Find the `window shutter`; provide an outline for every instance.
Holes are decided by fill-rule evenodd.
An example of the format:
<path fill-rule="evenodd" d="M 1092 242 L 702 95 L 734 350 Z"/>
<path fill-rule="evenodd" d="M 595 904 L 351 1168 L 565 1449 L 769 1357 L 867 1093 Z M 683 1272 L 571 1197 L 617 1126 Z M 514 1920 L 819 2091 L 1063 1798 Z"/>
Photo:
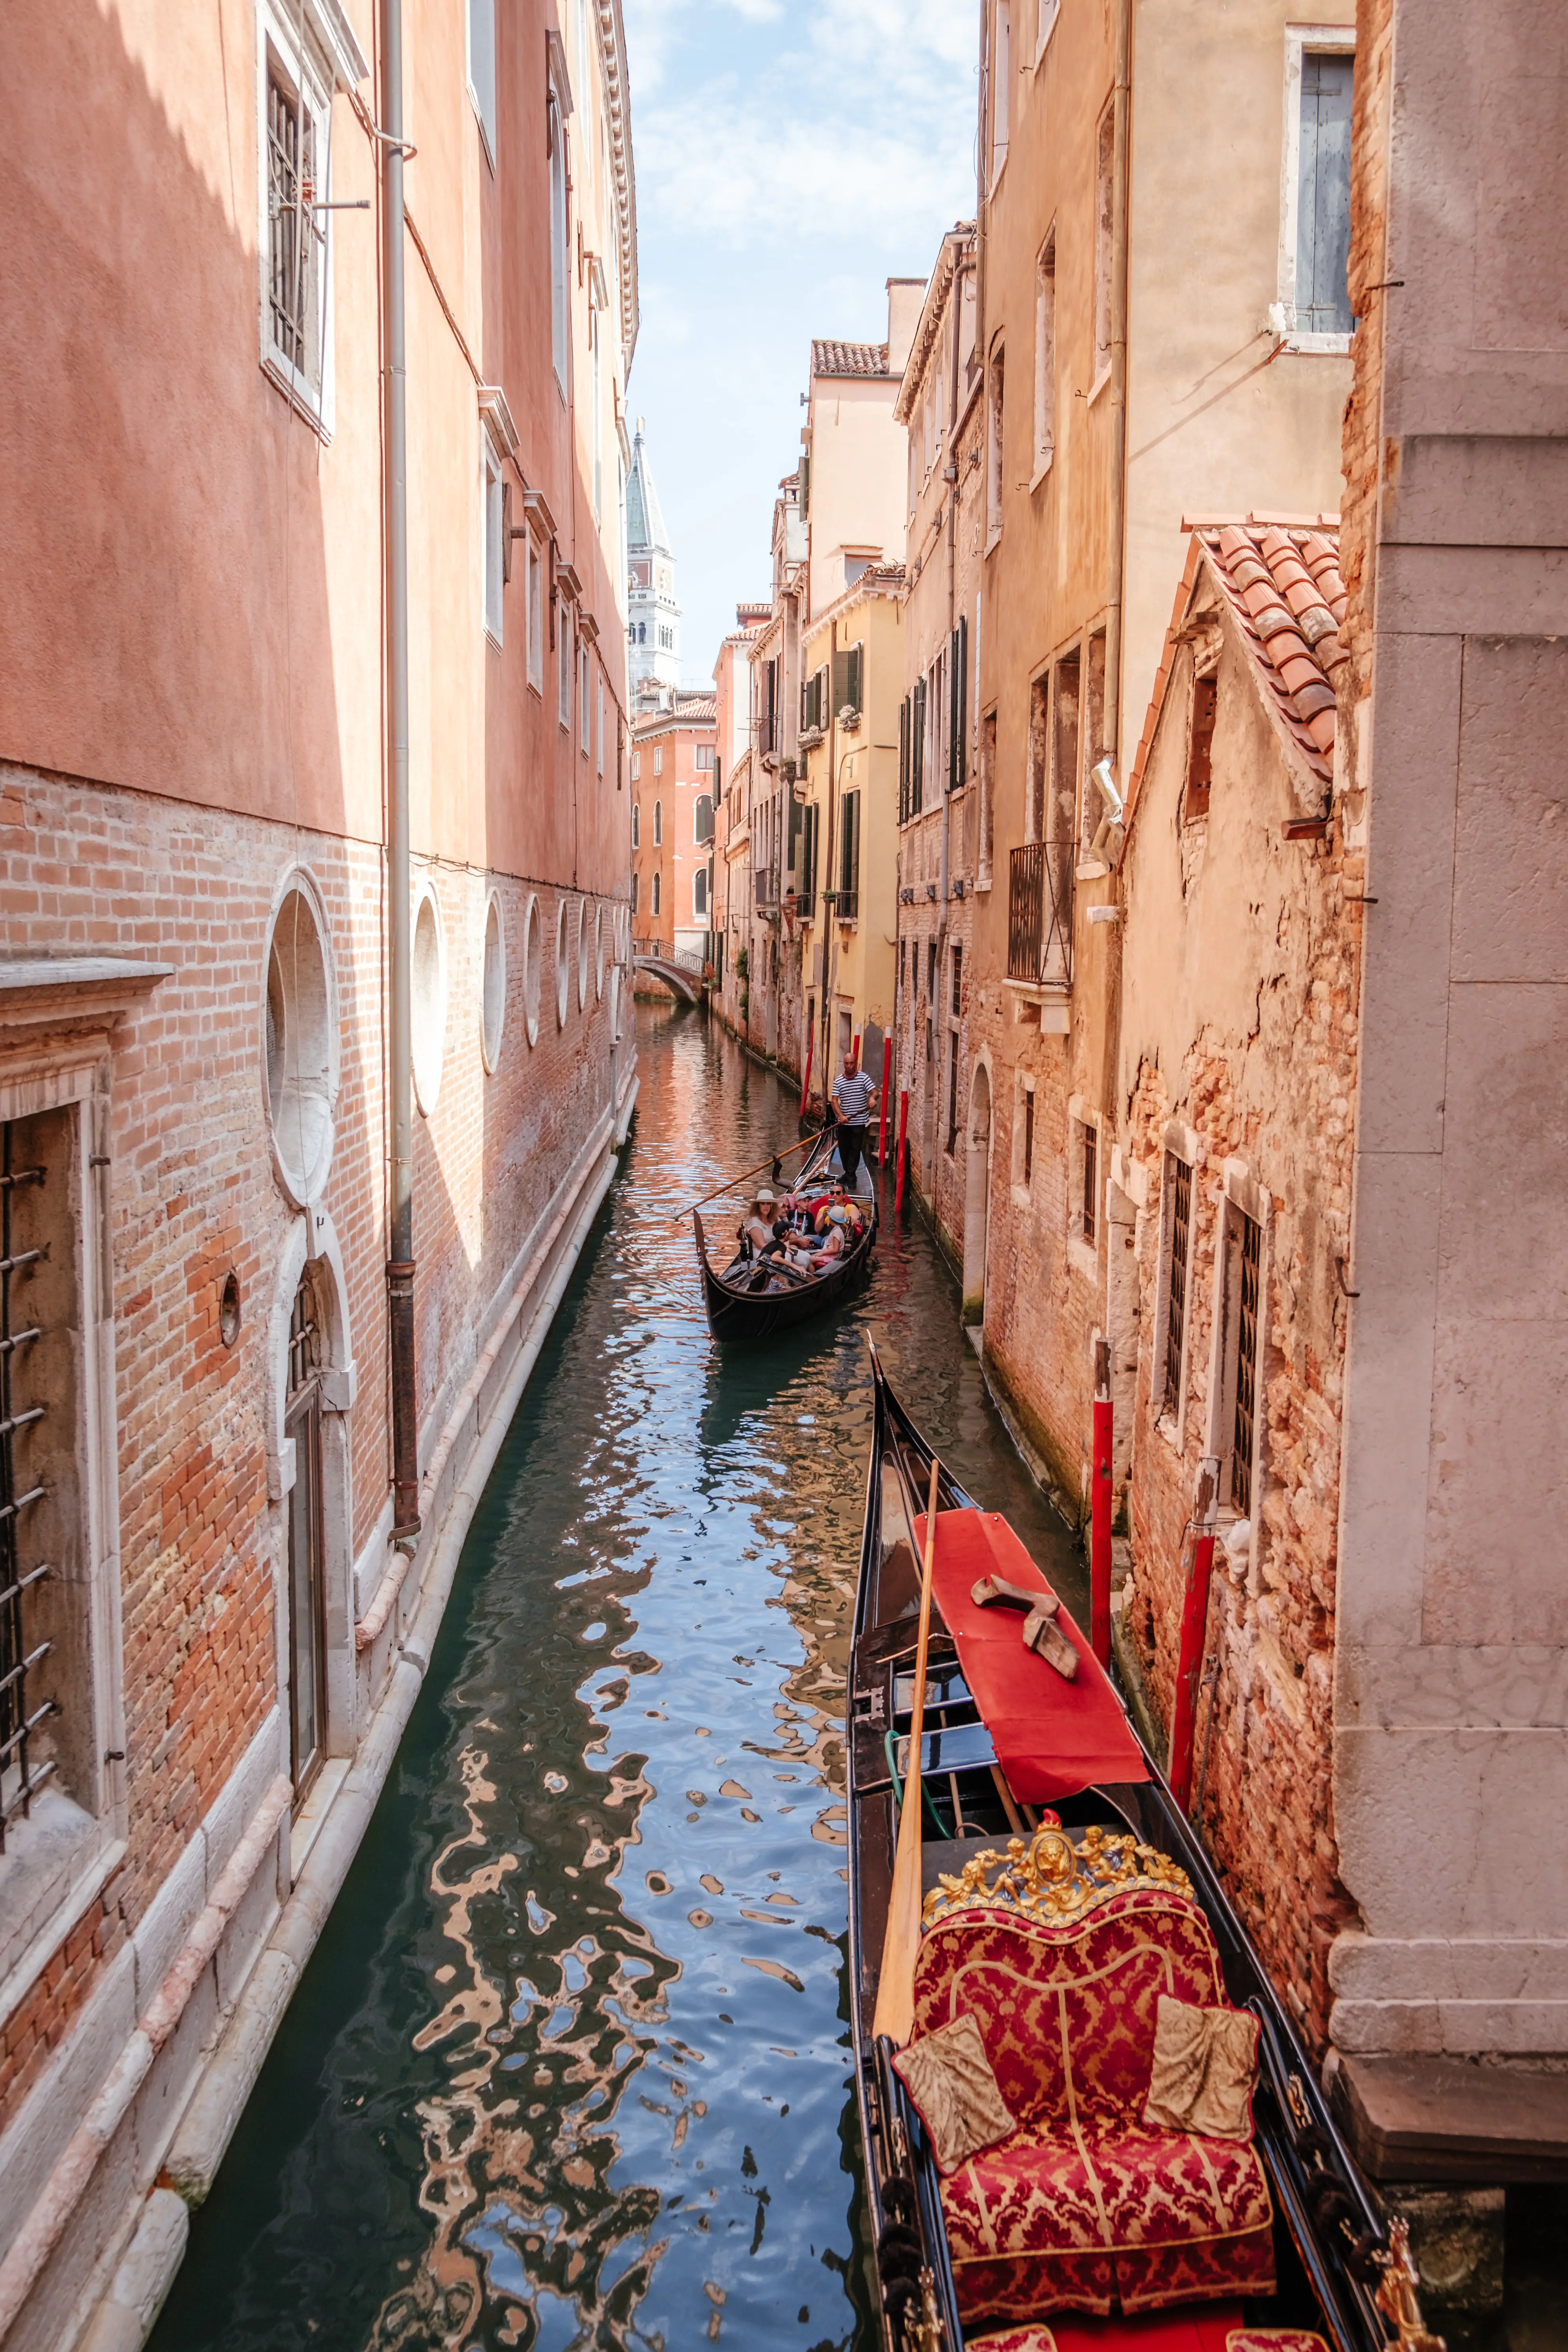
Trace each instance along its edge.
<path fill-rule="evenodd" d="M 955 724 L 954 730 L 956 785 L 962 788 L 967 781 L 967 698 L 968 628 L 966 614 L 961 614 L 956 632 L 955 689 Z"/>
<path fill-rule="evenodd" d="M 923 677 L 917 680 L 914 691 L 911 728 L 911 812 L 920 814 L 923 805 L 923 762 L 927 695 L 927 681 Z"/>
<path fill-rule="evenodd" d="M 858 640 L 849 649 L 847 660 L 847 677 L 848 684 L 847 699 L 853 709 L 859 712 L 864 708 L 863 694 L 864 644 Z"/>
<path fill-rule="evenodd" d="M 907 822 L 910 814 L 910 701 L 906 697 L 900 706 L 899 781 L 899 813 L 900 824 Z"/>

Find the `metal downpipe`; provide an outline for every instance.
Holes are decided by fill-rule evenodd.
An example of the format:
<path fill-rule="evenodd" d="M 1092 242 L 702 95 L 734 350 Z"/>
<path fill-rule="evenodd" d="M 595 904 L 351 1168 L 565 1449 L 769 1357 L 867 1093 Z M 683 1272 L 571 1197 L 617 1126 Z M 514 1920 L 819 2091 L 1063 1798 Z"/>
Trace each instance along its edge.
<path fill-rule="evenodd" d="M 384 436 L 385 484 L 388 765 L 386 817 L 388 917 L 389 1254 L 386 1268 L 393 1426 L 394 1541 L 411 1539 L 419 1532 L 412 1160 L 411 929 L 409 825 L 406 415 L 404 174 L 401 0 L 384 0 L 382 124 L 384 255 Z"/>

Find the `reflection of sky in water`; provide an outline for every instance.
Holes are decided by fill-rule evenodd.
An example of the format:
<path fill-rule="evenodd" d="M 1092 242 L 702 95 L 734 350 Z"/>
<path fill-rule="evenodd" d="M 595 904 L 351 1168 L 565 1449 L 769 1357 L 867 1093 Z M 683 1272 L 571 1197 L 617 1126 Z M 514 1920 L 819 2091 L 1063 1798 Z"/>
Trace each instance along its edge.
<path fill-rule="evenodd" d="M 752 1354 L 718 1357 L 701 1319 L 689 1234 L 670 1210 L 791 1133 L 793 1107 L 779 1087 L 694 1021 L 640 1014 L 643 1087 L 633 1161 L 531 1386 L 471 1531 L 430 1675 L 373 1829 L 242 2125 L 155 2339 L 156 2351 L 512 2346 L 551 2352 L 624 2346 L 841 2347 L 869 2338 L 857 2271 L 855 2149 L 844 2002 L 843 1685 L 870 1421 L 863 1328 L 872 1322 L 915 1409 L 1039 1549 L 1052 1538 L 983 1398 L 945 1276 L 921 1226 L 883 1242 L 875 1286 L 858 1309 Z"/>

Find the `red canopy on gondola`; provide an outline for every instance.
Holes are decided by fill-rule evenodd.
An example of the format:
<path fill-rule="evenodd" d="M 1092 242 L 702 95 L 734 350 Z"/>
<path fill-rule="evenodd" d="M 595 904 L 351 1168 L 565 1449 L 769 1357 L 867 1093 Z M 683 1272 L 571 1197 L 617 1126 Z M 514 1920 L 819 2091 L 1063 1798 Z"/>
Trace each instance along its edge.
<path fill-rule="evenodd" d="M 993 1575 L 1030 1591 L 1051 1590 L 1009 1524 L 1000 1515 L 972 1508 L 940 1513 L 932 1577 L 934 1603 L 956 1644 L 963 1676 L 988 1730 L 1013 1794 L 1021 1801 L 1041 1806 L 1095 1784 L 1141 1781 L 1149 1777 L 1141 1749 L 1115 1692 L 1064 1605 L 1055 1621 L 1079 1654 L 1077 1676 L 1069 1681 L 1023 1643 L 1021 1612 L 1003 1606 L 977 1607 L 970 1594 L 980 1579 Z M 924 1552 L 924 1515 L 913 1528 L 917 1555 Z"/>

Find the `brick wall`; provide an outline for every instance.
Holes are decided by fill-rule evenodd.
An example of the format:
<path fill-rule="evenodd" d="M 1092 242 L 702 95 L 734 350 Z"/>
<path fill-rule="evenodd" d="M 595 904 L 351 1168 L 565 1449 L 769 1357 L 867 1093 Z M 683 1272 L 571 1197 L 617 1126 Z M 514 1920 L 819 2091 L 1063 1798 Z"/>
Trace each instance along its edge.
<path fill-rule="evenodd" d="M 1226 1160 L 1241 1161 L 1262 1194 L 1264 1219 L 1254 1551 L 1232 1565 L 1217 1551 L 1207 1654 L 1219 1663 L 1213 1700 L 1199 1702 L 1195 1777 L 1205 1838 L 1270 1972 L 1315 2047 L 1327 2040 L 1327 1948 L 1355 1912 L 1339 1880 L 1331 1799 L 1331 1697 L 1346 1302 L 1339 1271 L 1348 1260 L 1358 1025 L 1361 855 L 1269 841 L 1262 824 L 1248 893 L 1264 908 L 1267 950 L 1246 992 L 1256 1025 L 1205 1017 L 1179 1059 L 1140 1058 L 1121 1136 L 1130 1181 L 1135 1188 L 1140 1337 L 1129 1509 L 1133 1575 L 1124 1623 L 1155 1712 L 1168 1729 L 1173 1711 L 1188 1528 L 1199 1461 L 1208 1450 L 1219 1210 Z M 1158 1314 L 1166 1123 L 1174 1120 L 1199 1139 L 1193 1180 L 1184 1399 L 1179 1429 L 1163 1411 L 1164 1363 Z M 1231 767 L 1268 811 L 1261 715 L 1252 754 L 1234 754 Z M 1137 871 L 1126 954 L 1136 952 Z M 1140 809 L 1155 840 L 1164 809 Z"/>
<path fill-rule="evenodd" d="M 359 1391 L 348 1420 L 352 1495 L 342 1549 L 362 1560 L 366 1600 L 385 1564 L 373 1542 L 387 1495 L 383 1127 L 382 861 L 379 847 L 11 767 L 0 774 L 0 893 L 11 953 L 113 951 L 177 967 L 116 1033 L 111 1059 L 110 1195 L 129 1845 L 112 1877 L 0 2031 L 0 2129 L 10 2119 L 128 1933 L 135 1927 L 280 1695 L 278 1594 L 287 1558 L 286 1507 L 268 1498 L 268 1450 L 276 1443 L 268 1328 L 278 1269 L 299 1218 L 272 1175 L 263 1064 L 266 957 L 273 889 L 289 865 L 304 865 L 321 890 L 337 982 L 342 1059 L 332 1160 L 322 1199 L 341 1246 Z M 415 1204 L 422 1462 L 484 1342 L 499 1297 L 610 1098 L 609 981 L 616 908 L 603 904 L 606 981 L 600 998 L 590 901 L 587 1005 L 580 1008 L 574 914 L 566 1020 L 558 1023 L 555 985 L 556 888 L 445 864 L 430 870 L 447 936 L 444 1073 L 433 1116 L 416 1119 Z M 485 905 L 492 886 L 500 894 L 508 961 L 507 1011 L 495 1075 L 481 1066 L 480 1013 Z M 538 1046 L 527 1045 L 522 996 L 524 915 L 536 894 L 542 921 Z M 231 1270 L 239 1279 L 242 1329 L 232 1349 L 217 1333 L 218 1297 Z M 330 1722 L 329 1749 L 349 1752 L 354 1724 Z"/>
<path fill-rule="evenodd" d="M 1339 688 L 1342 713 L 1370 694 L 1374 587 L 1373 564 L 1381 453 L 1384 305 L 1400 295 L 1382 283 L 1389 277 L 1386 250 L 1386 169 L 1393 64 L 1393 0 L 1358 0 L 1352 133 L 1348 292 L 1359 324 L 1353 345 L 1354 383 L 1345 409 L 1342 450 L 1344 478 L 1340 548 L 1349 607 L 1342 635 L 1352 657 Z"/>

